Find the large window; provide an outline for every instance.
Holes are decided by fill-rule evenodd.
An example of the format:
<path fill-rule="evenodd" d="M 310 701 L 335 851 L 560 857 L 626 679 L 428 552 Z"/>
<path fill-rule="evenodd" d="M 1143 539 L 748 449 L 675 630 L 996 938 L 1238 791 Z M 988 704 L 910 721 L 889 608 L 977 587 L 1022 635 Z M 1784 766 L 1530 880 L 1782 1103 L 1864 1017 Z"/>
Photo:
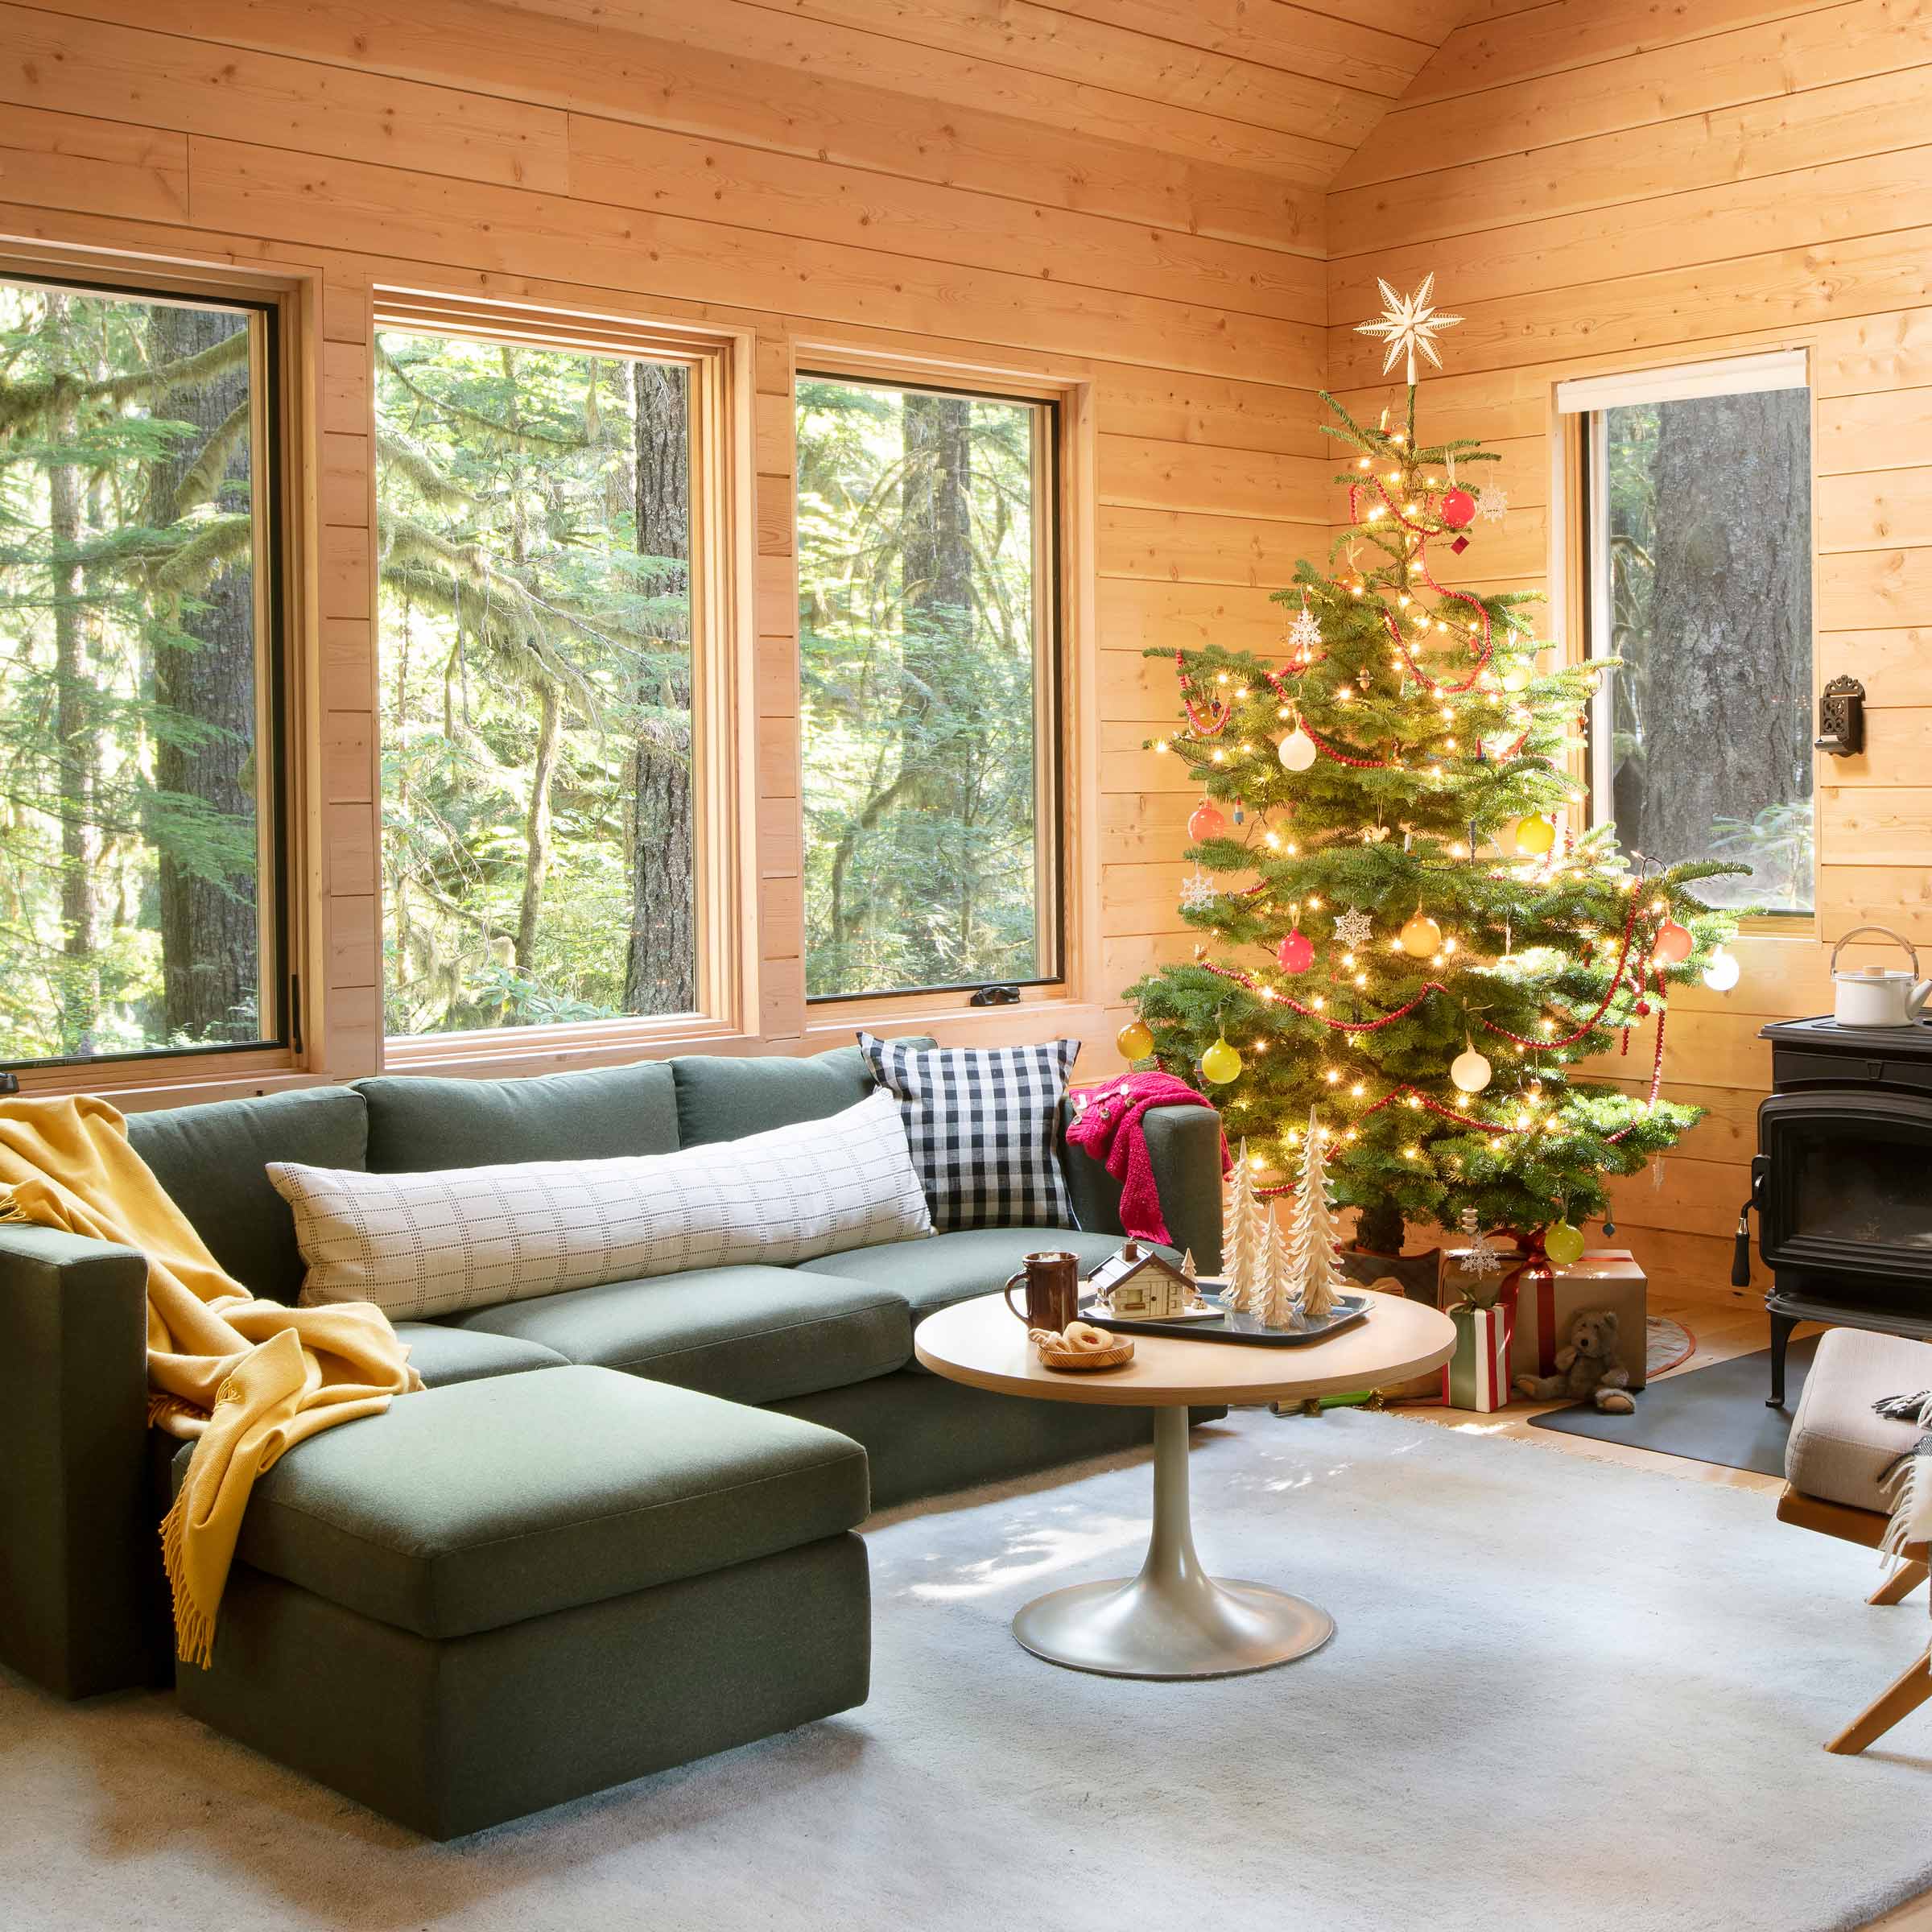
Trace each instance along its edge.
<path fill-rule="evenodd" d="M 1810 912 L 1814 895 L 1810 402 L 1802 351 L 1561 386 L 1558 407 L 1583 417 L 1589 531 L 1590 642 L 1593 654 L 1617 656 L 1623 668 L 1604 679 L 1591 725 L 1595 815 L 1616 821 L 1624 844 L 1658 861 L 1715 859 L 1748 865 L 1749 876 L 1714 878 L 1699 888 L 1717 903 L 1786 914 Z"/>
<path fill-rule="evenodd" d="M 250 305 L 0 279 L 0 1060 L 13 1065 L 270 1044 L 287 1037 L 278 948 L 278 706 L 271 641 L 275 630 L 271 312 Z"/>
<path fill-rule="evenodd" d="M 802 373 L 796 387 L 807 985 L 808 998 L 1051 980 L 1060 973 L 1055 571 L 1055 411 L 1051 403 Z"/>
<path fill-rule="evenodd" d="M 377 345 L 385 955 L 388 1032 L 407 1035 L 692 1013 L 700 1003 L 693 725 L 693 367 L 685 361 L 417 328 L 382 328 Z"/>

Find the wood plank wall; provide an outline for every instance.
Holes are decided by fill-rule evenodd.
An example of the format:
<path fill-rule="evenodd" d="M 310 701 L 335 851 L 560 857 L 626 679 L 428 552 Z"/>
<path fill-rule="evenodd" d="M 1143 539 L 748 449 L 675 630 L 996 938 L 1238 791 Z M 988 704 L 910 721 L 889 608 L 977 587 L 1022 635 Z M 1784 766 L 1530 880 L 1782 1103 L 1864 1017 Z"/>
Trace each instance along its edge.
<path fill-rule="evenodd" d="M 1827 1011 L 1827 951 L 1851 927 L 1875 919 L 1932 945 L 1932 469 L 1926 455 L 1932 408 L 1932 6 L 1920 0 L 1712 0 L 1662 10 L 1645 0 L 1491 1 L 1455 32 L 1338 175 L 1328 199 L 1331 381 L 1355 402 L 1378 402 L 1377 361 L 1352 325 L 1375 311 L 1377 275 L 1406 288 L 1433 269 L 1443 306 L 1468 319 L 1444 340 L 1449 374 L 1426 382 L 1421 399 L 1430 431 L 1501 440 L 1513 506 L 1504 529 L 1472 546 L 1459 575 L 1542 585 L 1550 582 L 1550 386 L 1558 378 L 1797 343 L 1812 350 L 1816 407 L 1814 598 L 1818 680 L 1850 671 L 1868 687 L 1868 754 L 1818 765 L 1820 921 L 1815 937 L 1741 943 L 1742 984 L 1724 997 L 1698 987 L 1674 997 L 1666 1071 L 1674 1092 L 1711 1110 L 1680 1152 L 1618 1189 L 1617 1221 L 1658 1282 L 1680 1294 L 1727 1298 L 1731 1229 L 1744 1195 L 1757 1103 L 1769 1085 L 1769 1049 L 1754 1036 L 1765 1019 Z"/>
<path fill-rule="evenodd" d="M 1137 654 L 1146 643 L 1274 636 L 1265 591 L 1321 532 L 1325 472 L 1311 427 L 1326 353 L 1323 196 L 1328 179 L 1424 62 L 1441 33 L 1432 0 L 1323 0 L 1254 12 L 1238 0 L 1205 0 L 1182 19 L 1160 0 L 1076 0 L 989 7 L 972 0 L 365 0 L 352 9 L 308 0 L 49 0 L 0 9 L 0 237 L 279 266 L 319 277 L 319 638 L 312 682 L 315 965 L 313 1078 L 365 1073 L 380 1055 L 369 291 L 379 283 L 749 328 L 757 338 L 758 997 L 754 1026 L 718 1048 L 815 1046 L 802 993 L 790 385 L 799 341 L 1086 384 L 1096 456 L 1098 695 L 1081 727 L 1100 752 L 1098 931 L 1088 923 L 1070 1013 L 992 1017 L 1001 1031 L 1070 1022 L 1091 1044 L 1084 1072 L 1113 1071 L 1111 1001 L 1150 956 L 1150 935 L 1172 917 L 1182 800 L 1144 768 L 1138 742 L 1173 705 Z"/>

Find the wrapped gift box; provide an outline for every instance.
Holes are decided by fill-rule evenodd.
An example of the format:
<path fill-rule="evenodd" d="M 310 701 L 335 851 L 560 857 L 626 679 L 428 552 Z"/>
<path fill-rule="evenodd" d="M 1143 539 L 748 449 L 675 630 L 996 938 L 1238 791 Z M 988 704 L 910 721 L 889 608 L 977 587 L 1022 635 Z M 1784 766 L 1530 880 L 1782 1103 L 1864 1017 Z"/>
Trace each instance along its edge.
<path fill-rule="evenodd" d="M 1520 1264 L 1521 1257 L 1515 1242 L 1506 1236 L 1491 1241 L 1489 1251 L 1501 1263 L 1484 1272 L 1470 1265 L 1472 1250 L 1460 1241 L 1453 1240 L 1438 1251 L 1438 1269 L 1435 1306 L 1447 1311 L 1469 1300 L 1482 1304 L 1494 1300 L 1503 1282 Z"/>
<path fill-rule="evenodd" d="M 1646 1277 L 1629 1250 L 1588 1250 L 1578 1261 L 1563 1267 L 1552 1263 L 1547 1275 L 1525 1274 L 1518 1283 L 1509 1357 L 1510 1376 L 1555 1374 L 1554 1356 L 1566 1340 L 1571 1320 L 1579 1311 L 1609 1308 L 1618 1315 L 1620 1359 L 1634 1390 L 1644 1385 L 1646 1361 Z"/>
<path fill-rule="evenodd" d="M 1448 1406 L 1481 1413 L 1491 1413 L 1505 1406 L 1510 1398 L 1511 1316 L 1507 1306 L 1483 1307 L 1465 1304 L 1449 1311 L 1456 1331 L 1456 1352 L 1440 1372 L 1443 1399 Z"/>

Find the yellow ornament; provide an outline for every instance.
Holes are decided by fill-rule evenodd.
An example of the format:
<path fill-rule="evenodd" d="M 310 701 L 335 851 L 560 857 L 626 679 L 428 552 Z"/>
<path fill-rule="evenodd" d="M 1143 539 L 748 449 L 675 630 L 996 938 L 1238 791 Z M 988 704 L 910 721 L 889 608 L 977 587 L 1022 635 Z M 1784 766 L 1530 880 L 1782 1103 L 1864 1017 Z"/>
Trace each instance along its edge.
<path fill-rule="evenodd" d="M 1582 1232 L 1565 1219 L 1560 1219 L 1546 1228 L 1544 1241 L 1545 1252 L 1551 1261 L 1560 1265 L 1568 1265 L 1580 1259 L 1585 1250 L 1585 1239 Z"/>
<path fill-rule="evenodd" d="M 1206 1050 L 1201 1057 L 1201 1070 L 1204 1079 L 1215 1084 L 1225 1084 L 1235 1080 L 1242 1071 L 1243 1063 L 1239 1051 L 1224 1038 L 1220 1038 Z"/>
<path fill-rule="evenodd" d="M 1401 931 L 1399 939 L 1403 950 L 1413 957 L 1430 958 L 1441 948 L 1443 936 L 1439 925 L 1418 908 L 1415 914 Z"/>
<path fill-rule="evenodd" d="M 1540 815 L 1530 815 L 1517 820 L 1513 828 L 1515 846 L 1519 852 L 1532 855 L 1546 854 L 1551 849 L 1555 840 L 1555 826 L 1550 819 Z"/>
<path fill-rule="evenodd" d="M 1143 1022 L 1137 1018 L 1125 1025 L 1117 1035 L 1117 1048 L 1124 1059 L 1132 1063 L 1149 1057 L 1154 1051 L 1154 1039 L 1150 1030 Z"/>

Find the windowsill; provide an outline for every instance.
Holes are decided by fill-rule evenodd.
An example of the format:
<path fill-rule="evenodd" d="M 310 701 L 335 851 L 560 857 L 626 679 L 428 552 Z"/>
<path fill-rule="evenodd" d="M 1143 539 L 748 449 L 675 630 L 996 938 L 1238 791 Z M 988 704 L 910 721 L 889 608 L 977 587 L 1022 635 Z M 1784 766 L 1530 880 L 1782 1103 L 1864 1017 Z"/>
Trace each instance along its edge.
<path fill-rule="evenodd" d="M 382 1069 L 386 1074 L 470 1076 L 524 1074 L 630 1063 L 677 1052 L 757 1051 L 758 1038 L 712 1016 L 695 1014 L 622 1021 L 604 1021 L 482 1030 L 459 1034 L 391 1037 L 385 1040 Z"/>

